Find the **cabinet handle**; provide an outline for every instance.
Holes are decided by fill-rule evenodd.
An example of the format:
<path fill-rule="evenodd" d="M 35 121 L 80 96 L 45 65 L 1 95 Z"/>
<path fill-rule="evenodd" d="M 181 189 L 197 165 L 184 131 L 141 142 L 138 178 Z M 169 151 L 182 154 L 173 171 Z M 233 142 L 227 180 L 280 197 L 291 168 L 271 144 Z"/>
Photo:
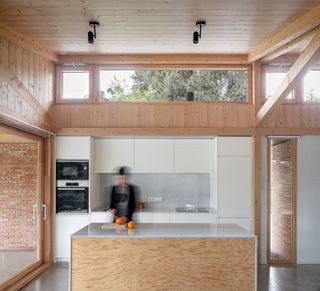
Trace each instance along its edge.
<path fill-rule="evenodd" d="M 43 220 L 46 220 L 47 218 L 47 206 L 44 204 L 42 204 L 43 212 Z"/>

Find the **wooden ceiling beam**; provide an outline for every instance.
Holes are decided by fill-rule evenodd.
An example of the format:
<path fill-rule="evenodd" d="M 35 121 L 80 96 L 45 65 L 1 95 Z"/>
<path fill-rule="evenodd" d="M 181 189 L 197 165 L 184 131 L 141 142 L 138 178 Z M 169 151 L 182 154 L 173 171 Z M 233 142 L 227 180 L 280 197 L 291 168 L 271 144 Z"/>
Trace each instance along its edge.
<path fill-rule="evenodd" d="M 293 50 L 300 47 L 302 43 L 308 41 L 308 37 L 309 38 L 311 39 L 315 34 L 317 30 L 317 27 L 305 33 L 287 44 L 277 49 L 271 53 L 267 55 L 261 59 L 261 62 L 269 62 L 283 55 L 288 53 Z"/>
<path fill-rule="evenodd" d="M 274 51 L 286 45 L 297 38 L 311 30 L 320 25 L 320 5 L 319 5 L 302 16 L 274 35 L 268 38 L 250 52 L 248 58 L 249 62 L 256 61 L 264 57 Z"/>
<path fill-rule="evenodd" d="M 87 54 L 67 54 L 58 56 L 58 62 L 65 64 L 83 64 L 116 65 L 191 65 L 210 65 L 214 64 L 237 65 L 248 64 L 248 55 L 244 54 L 97 54 L 93 55 Z"/>
<path fill-rule="evenodd" d="M 320 28 L 318 28 L 316 33 L 310 42 L 289 70 L 287 75 L 280 85 L 277 89 L 272 98 L 268 99 L 259 111 L 255 119 L 255 127 L 259 126 L 262 122 L 264 120 L 269 116 L 271 112 L 279 106 L 284 99 L 290 92 L 296 80 L 300 78 L 306 72 L 312 67 L 312 65 L 318 61 L 320 57 Z"/>
<path fill-rule="evenodd" d="M 0 22 L 0 38 L 3 38 L 24 48 L 34 52 L 35 53 L 45 58 L 55 62 L 58 60 L 57 54 L 51 51 L 40 45 L 35 41 L 31 39 L 12 29 L 6 25 Z"/>

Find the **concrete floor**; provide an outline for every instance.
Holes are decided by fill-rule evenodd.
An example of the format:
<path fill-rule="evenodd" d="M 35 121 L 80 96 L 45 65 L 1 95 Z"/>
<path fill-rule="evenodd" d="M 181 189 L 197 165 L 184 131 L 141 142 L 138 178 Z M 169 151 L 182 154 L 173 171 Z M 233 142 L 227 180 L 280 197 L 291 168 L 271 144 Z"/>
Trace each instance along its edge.
<path fill-rule="evenodd" d="M 36 250 L 33 250 L 29 251 L 0 251 L 0 282 L 2 282 L 6 280 L 13 275 L 27 267 L 33 263 L 36 262 L 37 258 L 37 254 Z"/>
<path fill-rule="evenodd" d="M 265 265 L 261 265 L 258 269 L 258 291 L 320 291 L 320 265 L 299 265 L 296 267 L 269 267 Z M 69 269 L 67 263 L 56 263 L 22 289 L 24 291 L 67 291 L 69 283 L 68 275 Z"/>

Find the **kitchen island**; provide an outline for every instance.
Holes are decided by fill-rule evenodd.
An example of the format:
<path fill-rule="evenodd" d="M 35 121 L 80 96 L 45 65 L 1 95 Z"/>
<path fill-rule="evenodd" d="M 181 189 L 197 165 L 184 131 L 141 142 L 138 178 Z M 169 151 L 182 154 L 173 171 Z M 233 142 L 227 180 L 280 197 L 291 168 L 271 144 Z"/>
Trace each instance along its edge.
<path fill-rule="evenodd" d="M 124 229 L 118 230 L 102 229 L 100 223 L 92 223 L 72 235 L 71 262 L 71 290 L 223 290 L 256 290 L 256 236 L 235 225 L 201 224 L 159 224 L 144 223 L 138 224 L 136 229 Z"/>

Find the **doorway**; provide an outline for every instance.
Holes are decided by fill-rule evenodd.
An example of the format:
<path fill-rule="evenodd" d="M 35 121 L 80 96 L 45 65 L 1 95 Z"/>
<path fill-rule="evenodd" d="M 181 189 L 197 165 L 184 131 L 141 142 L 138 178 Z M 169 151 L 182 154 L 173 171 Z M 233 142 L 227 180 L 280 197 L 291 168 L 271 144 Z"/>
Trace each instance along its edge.
<path fill-rule="evenodd" d="M 0 244 L 0 287 L 5 289 L 15 284 L 21 279 L 44 264 L 44 232 L 46 221 L 48 214 L 45 202 L 44 189 L 45 185 L 44 180 L 44 158 L 45 160 L 44 150 L 47 142 L 41 137 L 4 125 L 0 125 L 0 235 L 1 239 Z"/>
<path fill-rule="evenodd" d="M 268 225 L 267 252 L 267 258 L 268 264 L 279 264 L 292 265 L 296 264 L 296 139 L 276 138 L 270 138 L 268 141 L 268 209 L 267 213 Z"/>

